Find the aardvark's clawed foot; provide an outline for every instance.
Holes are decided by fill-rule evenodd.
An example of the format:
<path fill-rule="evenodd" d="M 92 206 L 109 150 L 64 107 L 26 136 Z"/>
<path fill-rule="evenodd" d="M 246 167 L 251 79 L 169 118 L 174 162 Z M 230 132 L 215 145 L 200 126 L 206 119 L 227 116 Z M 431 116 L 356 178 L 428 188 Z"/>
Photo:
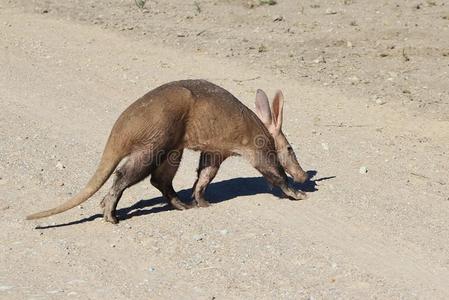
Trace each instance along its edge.
<path fill-rule="evenodd" d="M 175 209 L 180 210 L 185 210 L 195 207 L 191 204 L 187 204 L 176 198 L 172 198 L 174 199 L 171 199 L 170 203 Z"/>
<path fill-rule="evenodd" d="M 287 188 L 282 188 L 283 193 L 290 199 L 293 200 L 304 200 L 308 198 L 307 194 L 304 192 L 299 190 L 295 190 L 289 187 L 285 187 Z"/>
<path fill-rule="evenodd" d="M 107 195 L 100 203 L 100 207 L 102 208 L 103 213 L 103 217 L 104 221 L 114 224 L 118 224 L 118 220 L 116 216 L 115 209 L 113 209 L 110 203 L 108 197 L 107 199 Z"/>
<path fill-rule="evenodd" d="M 104 221 L 114 224 L 117 224 L 118 223 L 118 219 L 112 214 L 110 214 L 104 213 Z"/>
<path fill-rule="evenodd" d="M 206 198 L 197 198 L 199 199 L 194 199 L 192 203 L 193 206 L 200 207 L 207 207 L 211 206 L 210 202 L 205 199 Z"/>

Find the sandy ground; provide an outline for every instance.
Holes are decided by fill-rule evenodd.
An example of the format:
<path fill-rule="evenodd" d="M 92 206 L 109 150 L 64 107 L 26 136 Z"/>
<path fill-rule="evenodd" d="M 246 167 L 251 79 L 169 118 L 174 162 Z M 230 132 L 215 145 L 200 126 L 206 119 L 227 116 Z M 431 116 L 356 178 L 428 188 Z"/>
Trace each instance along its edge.
<path fill-rule="evenodd" d="M 0 1 L 0 211 L 0 299 L 9 299 L 315 299 L 330 298 L 429 299 L 449 299 L 449 162 L 449 81 L 449 6 L 442 1 L 398 2 L 338 1 L 311 2 L 281 1 L 273 7 L 236 1 L 149 1 L 142 11 L 131 1 Z M 263 178 L 244 161 L 236 157 L 225 162 L 207 193 L 214 206 L 181 212 L 169 209 L 147 180 L 128 190 L 120 201 L 120 224 L 103 223 L 98 204 L 109 183 L 87 203 L 66 213 L 38 221 L 24 221 L 26 214 L 57 205 L 81 189 L 94 171 L 110 129 L 120 112 L 145 92 L 165 82 L 186 78 L 205 78 L 223 86 L 252 108 L 256 89 L 263 88 L 271 95 L 279 88 L 285 92 L 285 130 L 304 168 L 316 173 L 314 180 L 302 186 L 311 199 L 298 202 L 280 199 L 268 189 Z M 183 199 L 188 200 L 199 154 L 188 151 L 174 182 Z"/>

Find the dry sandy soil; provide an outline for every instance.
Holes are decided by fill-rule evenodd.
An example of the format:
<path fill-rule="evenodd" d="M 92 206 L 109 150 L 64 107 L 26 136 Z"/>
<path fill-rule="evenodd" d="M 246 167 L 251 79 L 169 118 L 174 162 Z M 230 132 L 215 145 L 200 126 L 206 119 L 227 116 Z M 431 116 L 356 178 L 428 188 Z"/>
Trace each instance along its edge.
<path fill-rule="evenodd" d="M 449 4 L 443 0 L 416 1 L 280 1 L 275 5 L 259 5 L 259 1 L 148 1 L 142 10 L 131 1 L 12 1 L 0 0 L 0 228 L 0 299 L 18 299 L 328 299 L 449 299 L 449 88 Z M 317 175 L 301 188 L 309 193 L 309 200 L 296 202 L 278 198 L 278 190 L 270 191 L 258 173 L 239 157 L 227 160 L 207 193 L 214 206 L 180 212 L 170 209 L 147 180 L 128 190 L 119 205 L 120 224 L 103 223 L 98 204 L 110 183 L 88 202 L 66 213 L 37 221 L 24 221 L 24 215 L 57 205 L 81 189 L 95 169 L 108 134 L 117 116 L 135 99 L 164 82 L 188 78 L 205 78 L 226 88 L 252 109 L 256 88 L 263 88 L 271 95 L 280 87 L 286 96 L 284 128 L 304 167 Z M 188 152 L 174 182 L 182 198 L 188 201 L 199 154 Z"/>

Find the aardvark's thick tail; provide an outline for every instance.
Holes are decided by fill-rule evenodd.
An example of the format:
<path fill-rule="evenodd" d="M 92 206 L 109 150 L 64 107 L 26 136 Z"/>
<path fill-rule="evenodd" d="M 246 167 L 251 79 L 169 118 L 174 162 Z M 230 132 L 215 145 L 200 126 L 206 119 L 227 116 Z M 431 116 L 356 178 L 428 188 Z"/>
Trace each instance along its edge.
<path fill-rule="evenodd" d="M 113 150 L 110 144 L 111 141 L 109 140 L 106 146 L 99 165 L 95 173 L 81 192 L 80 192 L 75 196 L 62 204 L 54 208 L 44 211 L 32 214 L 26 217 L 27 220 L 37 219 L 46 217 L 60 213 L 66 211 L 79 205 L 87 200 L 100 189 L 107 180 L 111 175 L 123 157 L 124 156 Z"/>

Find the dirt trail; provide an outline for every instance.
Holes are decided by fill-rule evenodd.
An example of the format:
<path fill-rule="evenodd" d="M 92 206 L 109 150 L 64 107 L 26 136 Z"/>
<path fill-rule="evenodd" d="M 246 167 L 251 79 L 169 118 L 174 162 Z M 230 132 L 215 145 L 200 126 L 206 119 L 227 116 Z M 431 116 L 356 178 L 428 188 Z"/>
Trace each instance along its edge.
<path fill-rule="evenodd" d="M 29 14 L 2 4 L 0 11 L 0 136 L 0 207 L 3 217 L 0 221 L 0 299 L 59 299 L 63 297 L 79 299 L 180 298 L 198 299 L 261 298 L 305 299 L 328 298 L 434 298 L 449 298 L 449 228 L 447 224 L 449 205 L 448 176 L 449 122 L 408 115 L 386 106 L 367 105 L 365 99 L 343 94 L 336 89 L 293 80 L 289 74 L 273 73 L 270 67 L 173 48 L 157 42 L 45 16 Z M 116 226 L 102 222 L 98 205 L 105 188 L 79 209 L 36 222 L 26 222 L 23 217 L 28 213 L 54 206 L 82 188 L 94 170 L 112 124 L 123 109 L 148 90 L 165 82 L 184 78 L 204 78 L 224 86 L 252 109 L 256 88 L 264 88 L 270 96 L 280 87 L 286 96 L 285 129 L 305 169 L 317 171 L 316 184 L 307 184 L 310 200 L 297 202 L 280 199 L 271 194 L 260 175 L 238 157 L 226 161 L 208 191 L 213 207 L 182 212 L 168 210 L 156 190 L 145 181 L 127 191 L 119 205 L 121 222 Z M 174 183 L 182 198 L 187 199 L 194 179 L 198 153 L 188 152 Z M 361 166 L 369 169 L 365 175 L 359 172 Z"/>

